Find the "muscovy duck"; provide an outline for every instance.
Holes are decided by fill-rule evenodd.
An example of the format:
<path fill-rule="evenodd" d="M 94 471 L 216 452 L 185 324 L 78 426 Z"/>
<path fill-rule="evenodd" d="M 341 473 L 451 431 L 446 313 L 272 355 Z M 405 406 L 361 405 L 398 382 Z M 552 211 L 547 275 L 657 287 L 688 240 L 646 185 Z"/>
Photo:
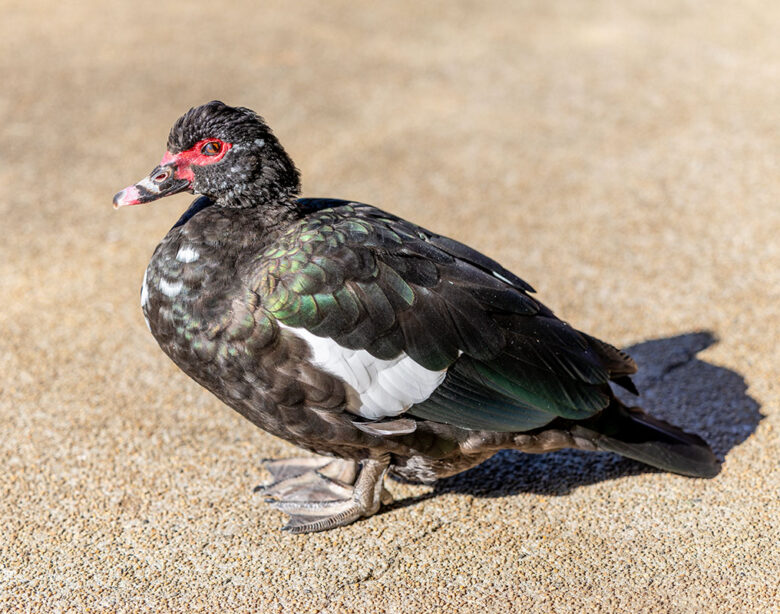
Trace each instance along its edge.
<path fill-rule="evenodd" d="M 366 204 L 325 198 L 299 198 L 299 172 L 263 119 L 251 110 L 214 101 L 187 111 L 172 127 L 161 163 L 145 178 L 114 196 L 114 207 L 146 203 L 184 190 L 200 194 L 156 248 L 142 281 L 141 304 L 147 324 L 163 351 L 187 374 L 257 426 L 320 456 L 272 461 L 267 466 L 274 480 L 264 489 L 273 505 L 291 516 L 285 529 L 298 533 L 331 529 L 370 515 L 393 499 L 383 484 L 387 472 L 424 483 L 470 469 L 505 448 L 537 453 L 567 448 L 614 452 L 664 470 L 694 477 L 714 477 L 720 470 L 719 462 L 703 439 L 621 403 L 610 388 L 610 381 L 637 394 L 630 378 L 637 366 L 625 352 L 569 326 L 533 296 L 533 287 L 493 260 L 467 246 Z"/>

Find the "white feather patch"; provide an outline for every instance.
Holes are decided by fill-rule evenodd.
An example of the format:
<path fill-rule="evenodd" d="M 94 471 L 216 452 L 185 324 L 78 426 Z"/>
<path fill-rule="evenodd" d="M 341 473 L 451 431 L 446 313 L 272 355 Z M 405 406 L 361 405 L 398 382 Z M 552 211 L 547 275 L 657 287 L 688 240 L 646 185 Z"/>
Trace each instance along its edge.
<path fill-rule="evenodd" d="M 198 260 L 200 256 L 199 252 L 190 246 L 182 246 L 178 251 L 176 256 L 176 260 L 185 263 L 190 263 Z"/>
<path fill-rule="evenodd" d="M 159 282 L 159 287 L 162 292 L 167 296 L 172 298 L 178 295 L 181 291 L 183 286 L 183 282 L 181 280 L 173 282 L 169 282 L 162 277 Z"/>
<path fill-rule="evenodd" d="M 145 270 L 142 282 L 141 295 L 140 302 L 141 300 L 141 306 L 144 307 L 147 305 L 149 297 L 147 278 L 148 273 L 148 269 Z"/>
<path fill-rule="evenodd" d="M 424 368 L 403 352 L 392 360 L 380 360 L 364 350 L 352 350 L 339 345 L 334 340 L 317 336 L 304 329 L 292 327 L 279 323 L 280 327 L 291 332 L 306 342 L 312 350 L 312 363 L 321 369 L 341 379 L 358 393 L 361 403 L 358 413 L 366 419 L 378 419 L 401 414 L 411 406 L 427 399 L 443 381 L 447 370 L 435 371 Z"/>

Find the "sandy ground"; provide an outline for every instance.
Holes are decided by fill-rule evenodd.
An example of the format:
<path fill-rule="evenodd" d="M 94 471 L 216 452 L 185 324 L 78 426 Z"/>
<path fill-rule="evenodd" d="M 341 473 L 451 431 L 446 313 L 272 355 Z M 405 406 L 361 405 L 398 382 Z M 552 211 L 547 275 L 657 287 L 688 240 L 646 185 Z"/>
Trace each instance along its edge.
<path fill-rule="evenodd" d="M 780 387 L 776 376 L 780 353 L 780 10 L 776 1 L 562 2 L 533 1 L 395 2 L 373 7 L 358 2 L 130 3 L 2 0 L 0 9 L 0 424 L 0 612 L 218 612 L 776 612 L 780 610 Z M 585 330 L 632 350 L 642 365 L 643 405 L 709 439 L 726 462 L 721 476 L 708 482 L 658 473 L 613 456 L 566 452 L 539 457 L 504 452 L 479 468 L 430 488 L 390 482 L 398 502 L 384 513 L 341 530 L 305 537 L 279 532 L 284 519 L 251 490 L 266 478 L 260 459 L 296 455 L 296 449 L 254 428 L 184 376 L 161 353 L 144 326 L 138 303 L 141 277 L 152 250 L 190 200 L 187 195 L 115 213 L 109 205 L 114 192 L 147 173 L 162 155 L 169 126 L 185 109 L 214 98 L 255 108 L 267 118 L 303 172 L 305 194 L 365 200 L 482 249 L 527 279 L 559 315 Z"/>

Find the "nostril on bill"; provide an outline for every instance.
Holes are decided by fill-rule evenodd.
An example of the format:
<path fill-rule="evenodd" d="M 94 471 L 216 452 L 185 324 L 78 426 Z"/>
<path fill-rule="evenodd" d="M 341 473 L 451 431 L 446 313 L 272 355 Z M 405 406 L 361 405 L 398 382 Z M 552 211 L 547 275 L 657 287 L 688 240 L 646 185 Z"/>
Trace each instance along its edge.
<path fill-rule="evenodd" d="M 156 183 L 160 184 L 167 180 L 171 175 L 170 169 L 166 169 L 158 173 L 151 178 Z"/>

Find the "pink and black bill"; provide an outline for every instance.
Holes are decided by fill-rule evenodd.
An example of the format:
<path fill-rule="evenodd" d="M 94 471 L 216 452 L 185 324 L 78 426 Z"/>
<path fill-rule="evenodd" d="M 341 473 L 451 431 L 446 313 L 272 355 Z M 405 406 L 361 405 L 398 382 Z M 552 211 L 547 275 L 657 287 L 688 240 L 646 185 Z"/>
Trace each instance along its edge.
<path fill-rule="evenodd" d="M 137 183 L 126 188 L 116 194 L 113 199 L 113 205 L 115 209 L 123 206 L 143 204 L 160 198 L 187 190 L 191 190 L 194 177 L 193 166 L 201 167 L 210 165 L 219 162 L 231 148 L 233 144 L 214 138 L 200 140 L 188 149 L 177 153 L 166 152 L 158 166 L 146 177 Z"/>
<path fill-rule="evenodd" d="M 125 206 L 142 204 L 189 189 L 191 185 L 191 179 L 187 177 L 177 177 L 175 164 L 160 164 L 146 177 L 137 183 L 126 188 L 117 193 L 112 200 L 114 208 Z"/>

